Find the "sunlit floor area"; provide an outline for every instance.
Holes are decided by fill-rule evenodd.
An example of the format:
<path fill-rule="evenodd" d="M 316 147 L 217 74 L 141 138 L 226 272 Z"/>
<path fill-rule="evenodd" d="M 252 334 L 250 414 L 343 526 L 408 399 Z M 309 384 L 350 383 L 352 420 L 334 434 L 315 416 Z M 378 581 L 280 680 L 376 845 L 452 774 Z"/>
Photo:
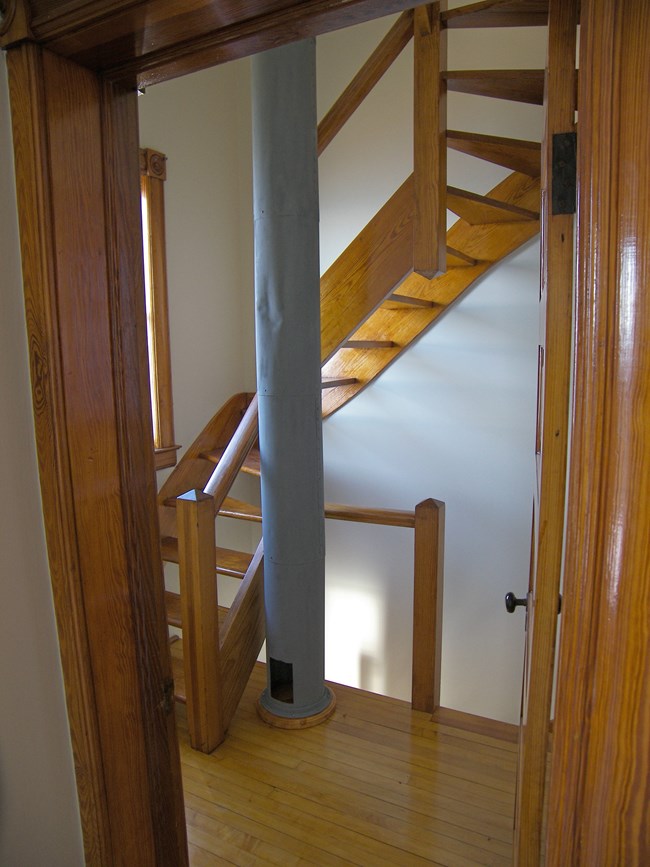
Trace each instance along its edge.
<path fill-rule="evenodd" d="M 333 865 L 510 865 L 517 745 L 499 738 L 432 722 L 427 714 L 412 711 L 407 703 L 332 684 L 337 696 L 337 709 L 328 722 L 304 731 L 286 731 L 268 727 L 256 715 L 255 702 L 265 684 L 265 666 L 257 665 L 225 741 L 210 757 L 190 749 L 184 707 L 178 706 L 178 722 L 191 864 L 195 867 L 220 864 Z"/>

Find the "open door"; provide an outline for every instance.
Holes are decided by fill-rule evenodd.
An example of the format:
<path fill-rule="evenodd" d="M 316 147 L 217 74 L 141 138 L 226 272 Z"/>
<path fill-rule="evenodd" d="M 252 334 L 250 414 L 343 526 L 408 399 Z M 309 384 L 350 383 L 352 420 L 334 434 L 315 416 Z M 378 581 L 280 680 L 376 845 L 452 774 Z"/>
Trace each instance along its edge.
<path fill-rule="evenodd" d="M 538 357 L 538 411 L 536 446 L 536 479 L 529 586 L 526 598 L 517 600 L 512 593 L 506 596 L 506 607 L 513 612 L 517 605 L 526 605 L 526 640 L 515 823 L 515 865 L 536 865 L 540 863 L 542 827 L 563 548 L 571 370 L 573 286 L 575 250 L 574 239 L 575 187 L 576 31 L 578 20 L 578 0 L 550 0 L 545 98 L 546 118 L 542 155 L 540 334 Z"/>

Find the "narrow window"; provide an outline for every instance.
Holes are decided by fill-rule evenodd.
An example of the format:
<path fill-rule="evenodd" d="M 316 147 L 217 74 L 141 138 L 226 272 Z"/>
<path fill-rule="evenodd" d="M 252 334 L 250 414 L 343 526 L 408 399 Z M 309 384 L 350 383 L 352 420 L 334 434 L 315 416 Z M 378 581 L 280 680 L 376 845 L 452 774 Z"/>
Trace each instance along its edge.
<path fill-rule="evenodd" d="M 150 384 L 156 470 L 175 465 L 177 448 L 174 439 L 173 410 L 166 265 L 164 196 L 164 182 L 166 178 L 166 158 L 164 154 L 148 148 L 140 150 L 140 167 L 147 329 Z"/>

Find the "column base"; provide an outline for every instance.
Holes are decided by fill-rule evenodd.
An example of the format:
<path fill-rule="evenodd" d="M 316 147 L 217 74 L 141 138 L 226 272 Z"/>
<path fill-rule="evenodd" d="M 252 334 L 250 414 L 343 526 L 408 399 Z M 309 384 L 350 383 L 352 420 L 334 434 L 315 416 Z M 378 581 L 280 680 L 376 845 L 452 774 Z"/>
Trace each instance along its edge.
<path fill-rule="evenodd" d="M 264 705 L 265 690 L 256 703 L 257 713 L 264 723 L 276 728 L 296 730 L 309 728 L 318 725 L 326 720 L 334 713 L 336 706 L 336 695 L 326 686 L 326 691 L 329 697 L 329 700 L 324 708 L 313 714 L 302 717 L 294 717 L 277 714 L 270 710 Z"/>

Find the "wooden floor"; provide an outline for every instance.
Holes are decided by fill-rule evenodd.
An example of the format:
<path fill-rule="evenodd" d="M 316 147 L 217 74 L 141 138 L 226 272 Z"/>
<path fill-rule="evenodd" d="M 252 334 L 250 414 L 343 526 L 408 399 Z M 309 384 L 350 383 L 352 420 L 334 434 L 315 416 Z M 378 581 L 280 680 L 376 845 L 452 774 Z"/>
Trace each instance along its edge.
<path fill-rule="evenodd" d="M 404 702 L 334 685 L 338 704 L 333 718 L 317 727 L 297 732 L 272 729 L 258 719 L 254 704 L 265 684 L 265 666 L 257 665 L 224 744 L 208 757 L 189 748 L 184 706 L 178 705 L 178 720 L 191 865 L 332 865 L 510 865 L 517 745 L 497 738 L 431 722 L 427 714 L 412 711 Z"/>

